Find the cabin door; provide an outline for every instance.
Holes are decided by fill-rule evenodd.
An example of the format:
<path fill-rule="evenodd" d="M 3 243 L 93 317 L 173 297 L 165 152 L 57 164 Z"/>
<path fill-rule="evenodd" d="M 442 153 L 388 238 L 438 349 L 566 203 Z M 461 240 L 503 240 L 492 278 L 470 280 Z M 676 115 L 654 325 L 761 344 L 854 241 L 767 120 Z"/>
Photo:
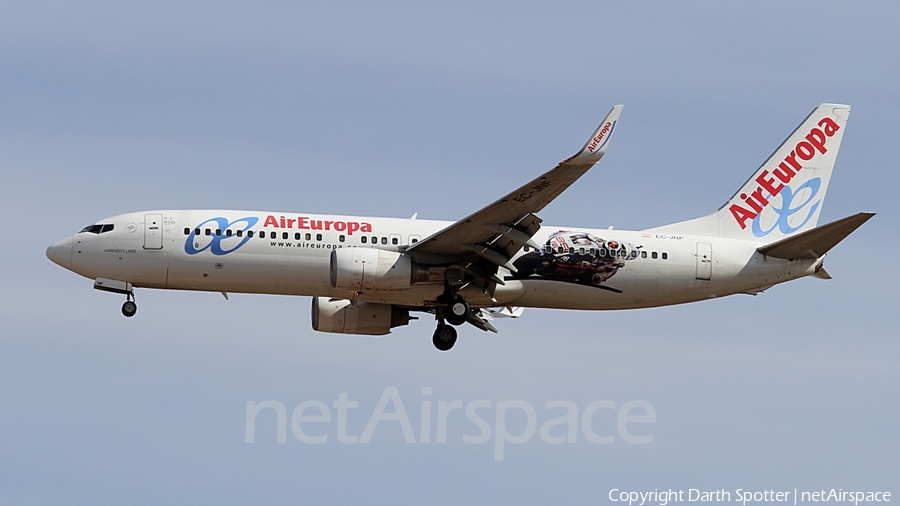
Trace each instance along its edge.
<path fill-rule="evenodd" d="M 145 214 L 144 241 L 144 249 L 151 250 L 159 250 L 163 248 L 162 223 L 162 214 Z"/>
<path fill-rule="evenodd" d="M 696 279 L 705 280 L 711 280 L 712 262 L 712 250 L 711 243 L 697 242 Z"/>

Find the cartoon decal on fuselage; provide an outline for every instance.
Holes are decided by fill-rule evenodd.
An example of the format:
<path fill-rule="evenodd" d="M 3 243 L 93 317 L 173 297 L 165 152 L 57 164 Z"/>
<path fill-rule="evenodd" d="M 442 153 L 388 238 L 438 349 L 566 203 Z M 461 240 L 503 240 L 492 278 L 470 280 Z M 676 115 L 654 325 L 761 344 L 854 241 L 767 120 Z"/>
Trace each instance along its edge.
<path fill-rule="evenodd" d="M 515 279 L 538 278 L 588 285 L 620 293 L 621 290 L 602 285 L 630 260 L 638 258 L 642 246 L 635 246 L 630 243 L 612 239 L 608 240 L 583 232 L 560 231 L 551 235 L 539 251 L 531 251 L 520 257 L 512 264 L 519 270 L 511 277 Z"/>

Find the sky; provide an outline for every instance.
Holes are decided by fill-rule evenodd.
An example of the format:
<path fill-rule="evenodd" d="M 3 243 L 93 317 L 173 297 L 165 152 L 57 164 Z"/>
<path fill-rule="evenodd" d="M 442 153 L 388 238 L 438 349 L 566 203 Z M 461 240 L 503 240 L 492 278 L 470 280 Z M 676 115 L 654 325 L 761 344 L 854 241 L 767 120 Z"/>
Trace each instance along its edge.
<path fill-rule="evenodd" d="M 430 503 L 609 504 L 622 491 L 711 490 L 740 490 L 900 492 L 900 388 L 896 262 L 900 148 L 895 135 L 900 100 L 899 5 L 894 2 L 265 2 L 161 2 L 3 2 L 0 6 L 0 209 L 10 226 L 0 238 L 0 504 L 387 504 Z M 46 260 L 46 246 L 108 216 L 149 209 L 241 209 L 458 220 L 575 154 L 613 104 L 626 104 L 613 141 L 603 161 L 540 213 L 545 224 L 637 230 L 705 215 L 721 205 L 817 104 L 843 102 L 853 106 L 820 224 L 865 210 L 879 213 L 828 255 L 825 263 L 834 280 L 801 279 L 754 297 L 741 295 L 681 306 L 630 311 L 588 312 L 527 309 L 520 320 L 500 321 L 498 335 L 464 327 L 454 350 L 440 354 L 430 343 L 433 323 L 426 318 L 381 337 L 322 334 L 309 326 L 309 298 L 139 290 L 137 317 L 121 317 L 120 299 Z M 447 414 L 446 442 L 438 442 L 438 404 L 469 406 L 490 431 L 489 439 L 462 407 Z M 551 402 L 576 406 L 575 441 L 559 443 L 569 425 L 541 428 L 568 412 Z M 285 406 L 285 442 L 280 444 L 277 408 L 262 409 L 248 437 L 247 406 Z M 378 421 L 366 442 L 343 443 L 340 432 L 362 438 L 371 419 Z M 341 428 L 336 407 L 342 397 L 352 405 Z M 300 441 L 299 434 L 328 437 L 321 445 Z M 398 404 L 410 421 L 412 444 L 405 433 Z M 331 420 L 314 422 L 324 405 Z M 593 411 L 585 432 L 582 414 Z"/>

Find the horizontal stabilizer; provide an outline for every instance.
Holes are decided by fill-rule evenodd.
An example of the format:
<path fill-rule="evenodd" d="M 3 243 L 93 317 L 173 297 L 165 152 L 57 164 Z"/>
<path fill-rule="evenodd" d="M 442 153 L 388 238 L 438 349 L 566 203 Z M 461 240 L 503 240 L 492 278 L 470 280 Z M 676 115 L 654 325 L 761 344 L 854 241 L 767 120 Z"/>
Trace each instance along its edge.
<path fill-rule="evenodd" d="M 874 213 L 862 212 L 772 243 L 759 248 L 759 252 L 770 257 L 786 259 L 816 259 L 822 257 L 832 248 L 848 236 L 860 226 L 876 214 Z"/>
<path fill-rule="evenodd" d="M 816 270 L 814 274 L 814 276 L 819 278 L 822 279 L 828 280 L 832 279 L 831 275 L 820 265 Z"/>

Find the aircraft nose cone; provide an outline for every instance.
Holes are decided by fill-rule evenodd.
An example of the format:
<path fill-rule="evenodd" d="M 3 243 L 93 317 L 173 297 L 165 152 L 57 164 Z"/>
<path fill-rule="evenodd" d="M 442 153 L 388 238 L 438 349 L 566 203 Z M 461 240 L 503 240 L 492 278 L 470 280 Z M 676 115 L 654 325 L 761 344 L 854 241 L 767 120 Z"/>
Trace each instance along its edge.
<path fill-rule="evenodd" d="M 67 269 L 71 269 L 72 259 L 72 238 L 70 237 L 55 243 L 46 249 L 46 255 L 51 261 L 60 266 Z"/>

